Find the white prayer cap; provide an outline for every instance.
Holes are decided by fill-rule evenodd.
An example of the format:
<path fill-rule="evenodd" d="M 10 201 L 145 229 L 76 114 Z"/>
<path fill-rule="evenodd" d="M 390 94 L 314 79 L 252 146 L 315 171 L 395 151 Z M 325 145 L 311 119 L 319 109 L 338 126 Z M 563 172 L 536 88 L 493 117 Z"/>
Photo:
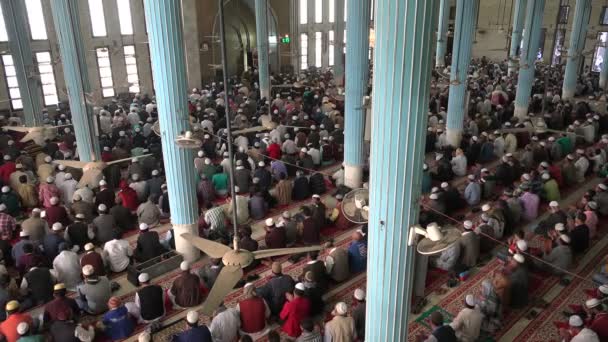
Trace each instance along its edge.
<path fill-rule="evenodd" d="M 522 251 L 526 251 L 528 248 L 527 242 L 524 240 L 518 240 L 516 243 L 517 248 Z"/>
<path fill-rule="evenodd" d="M 107 182 L 106 181 L 102 179 L 99 183 L 99 186 L 106 186 L 107 184 Z"/>
<path fill-rule="evenodd" d="M 567 157 L 567 159 L 572 160 L 576 159 L 575 158 L 573 154 L 568 154 Z"/>
<path fill-rule="evenodd" d="M 53 159 L 49 156 L 46 156 L 44 159 L 44 160 L 46 163 L 50 163 L 52 160 Z"/>
<path fill-rule="evenodd" d="M 193 310 L 192 310 L 187 313 L 186 319 L 188 323 L 193 324 L 197 323 L 199 319 L 199 314 L 197 311 Z"/>
<path fill-rule="evenodd" d="M 301 149 L 302 154 L 303 153 L 307 153 L 308 150 L 304 147 Z"/>
<path fill-rule="evenodd" d="M 569 319 L 569 325 L 573 327 L 582 327 L 583 325 L 583 321 L 580 316 L 576 315 L 572 315 Z"/>
<path fill-rule="evenodd" d="M 475 179 L 475 175 L 471 174 L 467 176 L 468 180 L 474 181 Z"/>
<path fill-rule="evenodd" d="M 437 161 L 442 159 L 443 158 L 443 154 L 439 153 L 437 153 L 435 159 Z"/>
<path fill-rule="evenodd" d="M 428 170 L 428 166 L 425 162 L 423 165 L 423 169 L 424 171 Z"/>
<path fill-rule="evenodd" d="M 601 183 L 597 186 L 602 190 L 604 191 L 608 190 L 608 186 L 605 185 L 607 184 Z"/>
<path fill-rule="evenodd" d="M 138 277 L 138 281 L 141 283 L 145 283 L 149 281 L 150 279 L 148 273 L 141 273 Z"/>
<path fill-rule="evenodd" d="M 520 253 L 516 253 L 513 257 L 516 262 L 520 263 L 524 263 L 525 261 L 525 257 L 521 254 Z"/>
<path fill-rule="evenodd" d="M 320 195 L 316 194 L 314 194 L 313 193 L 312 198 L 316 199 L 320 199 L 321 198 Z"/>
<path fill-rule="evenodd" d="M 66 173 L 64 176 L 65 181 L 66 180 L 68 180 L 72 179 L 72 177 L 71 173 Z"/>
<path fill-rule="evenodd" d="M 587 205 L 590 209 L 595 210 L 597 210 L 597 203 L 595 201 L 591 201 L 587 203 Z"/>
<path fill-rule="evenodd" d="M 12 146 L 14 143 L 14 141 L 12 140 L 10 140 L 6 143 L 10 146 Z M 10 160 L 10 155 L 9 158 Z"/>
<path fill-rule="evenodd" d="M 365 299 L 366 295 L 365 291 L 359 288 L 357 288 L 354 292 L 354 296 L 357 300 L 361 301 Z"/>
<path fill-rule="evenodd" d="M 577 149 L 576 152 L 578 154 L 584 154 L 584 150 L 582 149 Z"/>
<path fill-rule="evenodd" d="M 548 139 L 549 142 L 551 142 L 555 141 L 555 138 L 552 136 L 551 135 Z"/>
<path fill-rule="evenodd" d="M 58 222 L 55 222 L 52 226 L 52 230 L 55 231 L 59 231 L 63 230 L 63 226 L 62 223 Z"/>
<path fill-rule="evenodd" d="M 539 140 L 538 136 L 534 136 L 530 139 L 532 139 L 532 141 L 538 141 Z"/>
<path fill-rule="evenodd" d="M 474 141 L 478 141 L 478 137 L 477 136 L 473 136 L 472 139 Z"/>
<path fill-rule="evenodd" d="M 93 275 L 94 273 L 94 267 L 92 265 L 88 264 L 82 267 L 82 271 L 83 275 L 88 276 Z"/>
<path fill-rule="evenodd" d="M 482 211 L 485 212 L 489 211 L 490 209 L 491 211 L 491 208 L 490 204 L 484 204 L 482 207 Z"/>
<path fill-rule="evenodd" d="M 464 221 L 463 224 L 464 228 L 468 230 L 472 229 L 473 225 L 472 221 L 468 220 Z"/>
<path fill-rule="evenodd" d="M 556 223 L 554 227 L 556 231 L 561 232 L 561 231 L 565 231 L 565 225 L 562 223 Z"/>
<path fill-rule="evenodd" d="M 541 166 L 544 168 L 548 168 L 549 166 L 549 164 L 545 161 L 544 161 L 540 163 L 540 167 Z"/>
<path fill-rule="evenodd" d="M 529 181 L 531 178 L 530 174 L 526 173 L 525 172 L 522 176 L 522 178 Z"/>
<path fill-rule="evenodd" d="M 1 190 L 3 192 L 1 193 L 6 193 L 10 192 L 10 187 L 8 186 L 3 186 Z"/>
<path fill-rule="evenodd" d="M 159 171 L 157 170 L 153 170 L 151 174 L 153 175 L 151 176 L 158 176 L 159 175 Z"/>
<path fill-rule="evenodd" d="M 561 234 L 560 237 L 561 240 L 566 243 L 570 243 L 571 242 L 571 238 L 567 235 L 565 234 Z"/>
<path fill-rule="evenodd" d="M 545 147 L 546 145 L 547 144 L 543 141 L 542 140 L 539 144 L 540 146 Z"/>
<path fill-rule="evenodd" d="M 26 322 L 22 322 L 17 325 L 17 329 L 16 329 L 19 335 L 24 335 L 28 332 L 29 328 L 29 324 Z"/>
<path fill-rule="evenodd" d="M 259 167 L 265 167 L 265 163 L 262 161 L 261 160 L 258 164 Z"/>
<path fill-rule="evenodd" d="M 59 170 L 62 171 L 66 169 L 66 166 L 62 164 L 59 164 L 58 167 Z"/>
<path fill-rule="evenodd" d="M 342 316 L 346 315 L 348 311 L 348 307 L 346 303 L 342 302 L 340 302 L 336 304 L 334 310 L 334 314 L 340 315 Z"/>
<path fill-rule="evenodd" d="M 301 291 L 305 291 L 306 289 L 303 283 L 299 282 L 301 283 L 297 283 L 295 286 L 295 289 L 297 289 Z"/>
<path fill-rule="evenodd" d="M 84 219 L 85 217 L 86 216 L 82 213 L 79 213 L 75 215 L 75 218 L 78 219 Z"/>
<path fill-rule="evenodd" d="M 550 174 L 545 172 L 545 174 L 544 172 L 541 176 L 542 180 L 549 180 L 551 178 Z"/>
<path fill-rule="evenodd" d="M 85 251 L 90 251 L 95 249 L 95 247 L 93 243 L 86 243 L 84 247 Z"/>
<path fill-rule="evenodd" d="M 228 152 L 224 152 L 223 155 L 223 157 L 229 157 L 229 153 Z"/>
<path fill-rule="evenodd" d="M 46 182 L 49 183 L 53 183 L 54 181 L 54 177 L 50 176 L 49 175 L 46 179 Z"/>
<path fill-rule="evenodd" d="M 131 179 L 135 181 L 139 180 L 139 174 L 135 173 L 134 173 L 131 178 L 133 178 Z"/>
<path fill-rule="evenodd" d="M 475 306 L 475 299 L 473 295 L 471 294 L 467 294 L 465 297 L 465 303 L 469 306 Z"/>
<path fill-rule="evenodd" d="M 29 237 L 29 233 L 26 231 L 22 231 L 24 230 L 20 231 L 19 236 L 22 237 Z"/>
<path fill-rule="evenodd" d="M 585 303 L 585 306 L 589 309 L 595 308 L 601 304 L 600 300 L 596 298 L 590 298 L 592 299 L 588 299 Z"/>
<path fill-rule="evenodd" d="M 204 137 L 204 139 L 210 139 L 210 135 L 209 134 L 205 134 Z M 203 151 L 198 151 L 201 152 Z"/>
<path fill-rule="evenodd" d="M 20 163 L 17 163 L 15 166 L 16 169 L 22 169 L 23 167 L 24 166 Z"/>
<path fill-rule="evenodd" d="M 607 293 L 608 295 L 608 285 L 600 285 L 598 289 L 601 293 L 606 295 Z"/>
<path fill-rule="evenodd" d="M 559 203 L 556 201 L 551 201 L 549 204 L 549 206 L 554 208 L 559 207 Z"/>
<path fill-rule="evenodd" d="M 438 199 L 438 195 L 435 193 L 433 193 L 428 197 L 432 200 L 436 200 Z"/>
<path fill-rule="evenodd" d="M 448 188 L 449 184 L 447 182 L 443 182 L 442 184 L 441 182 L 441 188 L 446 189 L 444 188 Z"/>
<path fill-rule="evenodd" d="M 282 217 L 284 218 L 288 218 L 287 219 L 291 218 L 291 213 L 289 211 L 285 211 L 282 213 Z"/>
<path fill-rule="evenodd" d="M 182 261 L 180 264 L 180 269 L 183 271 L 188 271 L 190 268 L 190 263 L 187 261 Z"/>
<path fill-rule="evenodd" d="M 6 205 L 2 203 L 1 205 L 0 203 L 0 212 L 2 212 L 6 210 L 7 209 Z"/>
<path fill-rule="evenodd" d="M 121 136 L 121 137 L 125 135 L 125 132 L 123 131 L 119 131 L 119 136 Z"/>
<path fill-rule="evenodd" d="M 103 149 L 105 151 L 110 151 L 110 147 L 108 146 L 104 146 Z"/>
<path fill-rule="evenodd" d="M 140 223 L 139 228 L 141 230 L 147 230 L 149 228 L 148 224 L 144 223 Z"/>
<path fill-rule="evenodd" d="M 50 202 L 53 206 L 54 205 L 59 203 L 59 198 L 55 196 L 53 196 L 52 198 L 51 196 Z"/>
<path fill-rule="evenodd" d="M 98 207 L 98 211 L 106 212 L 105 211 L 107 210 L 107 206 L 104 204 L 100 204 Z"/>
<path fill-rule="evenodd" d="M 273 226 L 274 225 L 274 221 L 273 218 L 269 218 L 265 220 L 265 225 L 269 227 Z"/>
<path fill-rule="evenodd" d="M 204 152 L 202 151 L 198 151 L 197 155 L 199 156 L 197 157 L 203 157 L 204 156 Z"/>

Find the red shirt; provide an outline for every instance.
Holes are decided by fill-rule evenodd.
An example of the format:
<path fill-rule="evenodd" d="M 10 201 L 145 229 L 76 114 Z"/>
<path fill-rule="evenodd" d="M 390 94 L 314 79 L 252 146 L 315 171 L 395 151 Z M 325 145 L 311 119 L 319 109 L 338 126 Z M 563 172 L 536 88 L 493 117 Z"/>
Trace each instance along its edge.
<path fill-rule="evenodd" d="M 122 200 L 122 205 L 126 208 L 132 211 L 136 211 L 139 205 L 138 198 L 136 191 L 129 187 L 124 187 L 118 194 Z"/>
<path fill-rule="evenodd" d="M 311 304 L 307 298 L 301 297 L 294 297 L 294 299 L 285 303 L 280 313 L 280 318 L 285 321 L 282 327 L 282 330 L 291 337 L 296 338 L 302 333 L 300 326 L 301 321 L 309 317 Z"/>
<path fill-rule="evenodd" d="M 246 333 L 256 333 L 263 330 L 266 325 L 266 306 L 263 299 L 258 297 L 251 297 L 253 298 L 246 299 L 238 303 L 241 321 L 241 330 Z"/>
<path fill-rule="evenodd" d="M 271 143 L 267 148 L 267 152 L 268 156 L 272 159 L 280 159 L 281 157 L 281 149 L 280 145 L 276 143 Z"/>
<path fill-rule="evenodd" d="M 563 180 L 560 166 L 553 164 L 549 166 L 548 170 L 552 178 L 556 180 L 556 181 L 560 187 L 563 185 Z"/>
<path fill-rule="evenodd" d="M 1 167 L 0 165 L 0 178 L 3 182 L 5 184 L 9 184 L 10 180 L 10 176 L 16 169 L 16 165 L 14 162 L 10 161 L 6 161 Z"/>
<path fill-rule="evenodd" d="M 598 335 L 600 341 L 607 341 L 608 339 L 608 313 L 600 313 L 595 316 L 595 317 L 593 321 L 589 327 L 592 330 Z"/>
<path fill-rule="evenodd" d="M 15 313 L 8 316 L 6 320 L 0 324 L 0 333 L 5 337 L 7 342 L 16 342 L 20 336 L 17 331 L 17 327 L 19 323 L 23 322 L 27 322 L 31 327 L 33 323 L 32 318 L 29 314 L 23 313 Z"/>

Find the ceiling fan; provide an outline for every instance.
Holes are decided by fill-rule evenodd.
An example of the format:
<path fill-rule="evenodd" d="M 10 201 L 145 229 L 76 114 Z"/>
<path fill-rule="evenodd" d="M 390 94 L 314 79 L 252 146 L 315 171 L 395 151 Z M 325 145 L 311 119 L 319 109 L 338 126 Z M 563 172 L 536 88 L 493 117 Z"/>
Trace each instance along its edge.
<path fill-rule="evenodd" d="M 188 241 L 197 248 L 213 258 L 221 258 L 224 265 L 205 301 L 202 307 L 202 312 L 207 315 L 211 315 L 222 302 L 225 296 L 232 291 L 234 287 L 244 274 L 243 269 L 251 264 L 254 260 L 283 255 L 303 253 L 321 250 L 322 246 L 301 247 L 260 250 L 252 252 L 245 250 L 239 249 L 237 237 L 233 238 L 233 248 L 216 242 L 195 236 L 189 233 L 185 233 L 180 236 Z"/>
<path fill-rule="evenodd" d="M 345 195 L 342 201 L 342 211 L 346 218 L 350 221 L 354 223 L 361 224 L 367 223 L 369 219 L 369 190 L 365 188 L 359 188 L 351 191 Z"/>
<path fill-rule="evenodd" d="M 11 130 L 17 132 L 28 133 L 19 141 L 25 143 L 23 142 L 33 141 L 38 145 L 42 146 L 47 139 L 54 140 L 57 135 L 57 129 L 64 127 L 73 126 L 71 125 L 62 125 L 58 126 L 39 126 L 33 127 L 11 126 L 4 126 L 3 129 Z"/>
<path fill-rule="evenodd" d="M 84 173 L 77 186 L 81 188 L 88 185 L 91 189 L 99 187 L 99 183 L 103 178 L 103 170 L 108 166 L 135 159 L 140 159 L 151 155 L 153 154 L 145 154 L 137 157 L 120 159 L 109 162 L 95 161 L 90 162 L 66 160 L 55 160 L 54 163 L 65 165 L 67 167 L 79 168 L 83 170 Z"/>

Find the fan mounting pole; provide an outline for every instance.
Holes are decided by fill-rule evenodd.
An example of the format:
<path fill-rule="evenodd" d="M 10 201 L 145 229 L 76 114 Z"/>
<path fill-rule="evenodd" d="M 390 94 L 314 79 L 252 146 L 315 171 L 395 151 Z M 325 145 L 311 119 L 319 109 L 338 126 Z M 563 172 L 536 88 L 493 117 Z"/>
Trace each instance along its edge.
<path fill-rule="evenodd" d="M 221 49 L 221 56 L 223 72 L 224 94 L 225 107 L 226 125 L 227 141 L 230 164 L 229 165 L 229 175 L 230 185 L 229 189 L 232 200 L 232 223 L 234 232 L 233 241 L 234 250 L 238 251 L 237 213 L 236 196 L 234 188 L 234 164 L 233 143 L 231 127 L 231 121 L 228 91 L 227 63 L 226 42 L 224 16 L 224 0 L 218 0 L 219 4 L 220 35 Z"/>

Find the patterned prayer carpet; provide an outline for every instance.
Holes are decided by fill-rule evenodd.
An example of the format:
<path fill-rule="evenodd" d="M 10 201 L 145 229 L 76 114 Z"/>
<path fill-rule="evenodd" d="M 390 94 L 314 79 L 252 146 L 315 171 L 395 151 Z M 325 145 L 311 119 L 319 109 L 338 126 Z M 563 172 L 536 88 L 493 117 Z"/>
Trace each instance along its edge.
<path fill-rule="evenodd" d="M 549 306 L 539 313 L 513 341 L 543 342 L 556 341 L 560 340 L 557 327 L 553 322 L 560 322 L 567 321 L 567 317 L 562 314 L 563 311 L 571 311 L 568 304 L 583 304 L 588 297 L 585 290 L 596 288 L 596 285 L 591 282 L 577 278 L 572 280 L 570 284 L 560 291 L 559 295 L 549 303 Z M 587 264 L 578 274 L 584 278 L 590 279 L 593 274 L 597 270 L 597 266 L 601 264 L 602 259 L 608 254 L 608 245 L 605 245 Z"/>

